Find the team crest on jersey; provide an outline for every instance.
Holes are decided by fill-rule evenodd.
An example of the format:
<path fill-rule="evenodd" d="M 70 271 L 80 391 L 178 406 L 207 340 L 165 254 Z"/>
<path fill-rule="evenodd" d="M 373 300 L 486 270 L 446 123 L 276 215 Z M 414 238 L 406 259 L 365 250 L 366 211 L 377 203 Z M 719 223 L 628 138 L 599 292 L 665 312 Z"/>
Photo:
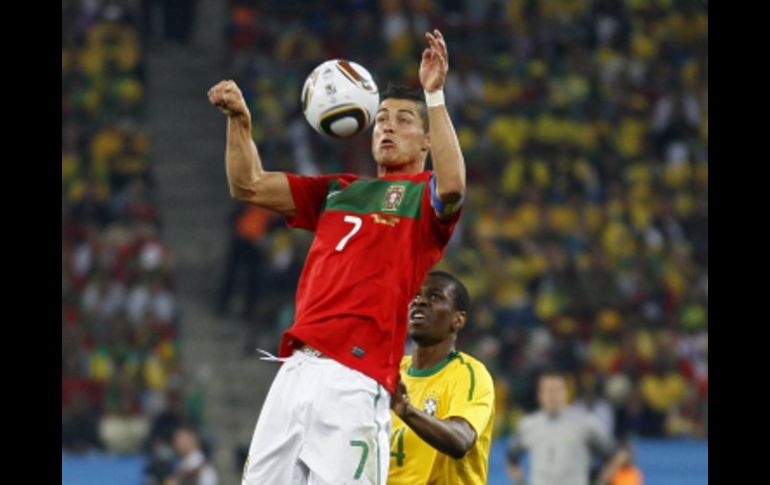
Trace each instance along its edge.
<path fill-rule="evenodd" d="M 386 191 L 384 204 L 383 211 L 396 211 L 401 202 L 402 202 L 405 190 L 405 187 L 400 185 L 392 185 Z"/>
<path fill-rule="evenodd" d="M 438 403 L 438 398 L 434 395 L 430 395 L 424 400 L 423 411 L 430 416 L 435 416 L 437 411 Z"/>

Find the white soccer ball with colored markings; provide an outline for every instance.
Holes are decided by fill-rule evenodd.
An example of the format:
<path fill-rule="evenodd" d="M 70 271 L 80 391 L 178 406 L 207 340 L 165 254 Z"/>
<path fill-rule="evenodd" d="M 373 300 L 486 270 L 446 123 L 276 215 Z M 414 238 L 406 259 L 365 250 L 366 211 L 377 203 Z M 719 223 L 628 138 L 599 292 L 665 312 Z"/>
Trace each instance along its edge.
<path fill-rule="evenodd" d="M 376 84 L 370 73 L 362 66 L 354 62 L 342 59 L 334 59 L 323 63 L 313 70 L 304 83 L 301 98 L 303 113 L 310 125 L 322 135 L 337 139 L 350 138 L 368 129 L 373 122 L 379 105 L 379 92 Z"/>

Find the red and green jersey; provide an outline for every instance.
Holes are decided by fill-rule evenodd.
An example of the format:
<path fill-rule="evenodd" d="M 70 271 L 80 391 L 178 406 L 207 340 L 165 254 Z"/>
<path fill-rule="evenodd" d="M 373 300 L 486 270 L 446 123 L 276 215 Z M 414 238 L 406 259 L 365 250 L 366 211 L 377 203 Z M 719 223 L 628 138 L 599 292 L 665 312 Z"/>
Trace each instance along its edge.
<path fill-rule="evenodd" d="M 287 357 L 302 341 L 341 363 L 374 378 L 392 393 L 395 389 L 406 337 L 408 305 L 429 271 L 439 260 L 459 218 L 460 209 L 447 221 L 439 221 L 432 207 L 429 183 L 433 172 L 426 171 L 414 175 L 400 174 L 371 179 L 349 174 L 308 177 L 287 174 L 296 209 L 295 215 L 286 219 L 289 226 L 314 231 L 315 235 L 297 288 L 295 321 L 282 337 L 278 355 Z"/>

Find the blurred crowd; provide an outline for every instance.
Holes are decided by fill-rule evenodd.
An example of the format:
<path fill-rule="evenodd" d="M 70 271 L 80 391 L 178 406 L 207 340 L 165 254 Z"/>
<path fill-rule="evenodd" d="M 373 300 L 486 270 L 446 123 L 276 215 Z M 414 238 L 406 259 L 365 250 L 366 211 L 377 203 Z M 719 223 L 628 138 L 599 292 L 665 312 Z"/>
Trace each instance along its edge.
<path fill-rule="evenodd" d="M 535 408 L 534 377 L 543 367 L 556 366 L 569 374 L 574 404 L 597 414 L 618 437 L 708 437 L 708 106 L 707 2 L 698 0 L 477 0 L 356 0 L 321 2 L 232 0 L 226 29 L 228 74 L 242 87 L 255 121 L 253 134 L 268 168 L 308 174 L 350 172 L 374 175 L 368 136 L 341 143 L 321 138 L 307 125 L 299 108 L 300 90 L 305 78 L 321 61 L 342 56 L 360 63 L 374 74 L 381 88 L 390 81 L 415 86 L 424 30 L 440 28 L 448 42 L 451 66 L 445 94 L 468 166 L 468 188 L 462 220 L 440 266 L 463 279 L 472 294 L 471 320 L 457 346 L 483 360 L 496 378 L 498 435 L 514 432 L 521 416 Z M 203 428 L 203 376 L 184 376 L 179 362 L 180 317 L 175 295 L 172 259 L 162 237 L 144 117 L 147 84 L 143 54 L 148 33 L 148 11 L 128 8 L 144 2 L 64 0 L 62 8 L 62 448 L 69 451 L 148 452 L 148 475 L 169 476 L 177 434 L 183 448 L 195 448 L 185 430 Z M 237 269 L 247 271 L 247 284 L 239 313 L 275 339 L 292 321 L 294 292 L 310 237 L 247 205 L 233 212 L 231 250 L 216 309 L 228 313 Z M 166 26 L 168 38 L 186 42 L 190 27 Z"/>
<path fill-rule="evenodd" d="M 497 435 L 513 432 L 520 417 L 535 408 L 534 377 L 543 367 L 555 366 L 569 374 L 574 403 L 595 412 L 618 437 L 708 437 L 708 14 L 705 0 L 355 0 L 328 2 L 232 0 L 226 33 L 229 74 L 242 88 L 254 119 L 253 134 L 268 168 L 308 174 L 343 172 L 375 174 L 367 135 L 342 143 L 321 138 L 305 122 L 298 102 L 305 77 L 323 60 L 341 57 L 358 62 L 373 73 L 381 88 L 389 82 L 418 86 L 417 72 L 425 30 L 439 27 L 448 41 L 450 66 L 445 95 L 467 163 L 468 187 L 463 218 L 440 266 L 461 277 L 473 296 L 470 323 L 460 336 L 459 347 L 483 360 L 497 379 Z M 249 294 L 258 296 L 254 319 L 276 335 L 291 323 L 294 290 L 309 239 L 276 223 L 255 231 L 263 256 L 253 259 L 262 279 Z"/>
<path fill-rule="evenodd" d="M 144 122 L 146 84 L 143 44 L 134 10 L 125 7 L 126 2 L 66 0 L 62 2 L 62 449 L 78 453 L 100 450 L 117 453 L 148 453 L 152 458 L 147 479 L 171 476 L 176 450 L 180 458 L 189 454 L 191 439 L 182 433 L 184 425 L 194 434 L 203 424 L 202 376 L 185 376 L 181 370 L 179 353 L 180 317 L 175 296 L 172 257 L 163 241 L 158 209 L 153 199 L 154 190 L 148 138 Z"/>

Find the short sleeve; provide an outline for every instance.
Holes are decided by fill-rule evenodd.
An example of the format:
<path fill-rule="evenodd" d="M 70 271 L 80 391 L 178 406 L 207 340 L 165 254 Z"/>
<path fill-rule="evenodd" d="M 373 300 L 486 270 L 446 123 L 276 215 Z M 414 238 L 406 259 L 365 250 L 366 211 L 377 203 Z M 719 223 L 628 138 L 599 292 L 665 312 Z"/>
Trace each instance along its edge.
<path fill-rule="evenodd" d="M 334 180 L 338 179 L 337 175 L 304 176 L 288 173 L 286 173 L 295 207 L 295 216 L 286 216 L 286 222 L 289 227 L 315 231 L 320 215 L 325 203 L 330 184 Z"/>
<path fill-rule="evenodd" d="M 483 432 L 492 417 L 494 409 L 494 388 L 491 376 L 484 367 L 473 362 L 463 362 L 460 364 L 467 368 L 468 372 L 459 373 L 463 377 L 456 382 L 453 396 L 446 417 L 460 417 L 464 419 L 475 429 L 477 437 Z"/>

